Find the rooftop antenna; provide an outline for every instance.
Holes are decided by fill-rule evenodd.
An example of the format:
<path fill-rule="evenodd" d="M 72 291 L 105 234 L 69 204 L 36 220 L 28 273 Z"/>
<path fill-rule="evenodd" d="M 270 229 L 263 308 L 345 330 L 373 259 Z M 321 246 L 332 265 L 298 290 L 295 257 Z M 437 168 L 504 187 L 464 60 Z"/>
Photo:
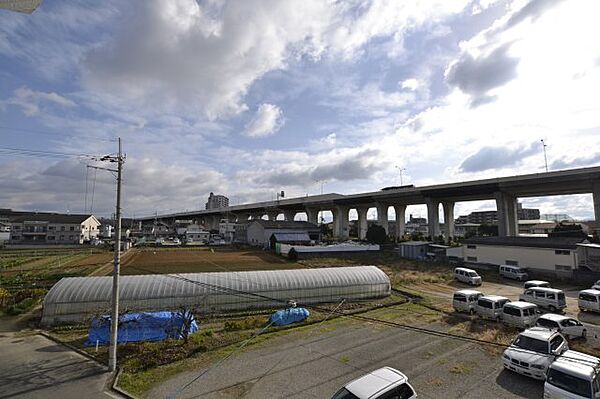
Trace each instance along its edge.
<path fill-rule="evenodd" d="M 541 139 L 541 141 L 543 149 L 545 164 L 545 170 L 547 174 L 548 172 L 548 167 L 547 158 L 546 149 L 547 145 L 545 143 L 544 139 Z"/>

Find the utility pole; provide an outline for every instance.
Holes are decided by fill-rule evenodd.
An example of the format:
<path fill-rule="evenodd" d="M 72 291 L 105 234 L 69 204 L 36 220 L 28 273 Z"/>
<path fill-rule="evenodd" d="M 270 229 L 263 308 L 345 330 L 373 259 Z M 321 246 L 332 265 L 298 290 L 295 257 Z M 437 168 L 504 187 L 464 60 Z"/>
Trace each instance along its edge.
<path fill-rule="evenodd" d="M 109 371 L 114 372 L 117 366 L 117 343 L 118 333 L 119 311 L 119 277 L 120 273 L 121 243 L 121 199 L 122 171 L 125 158 L 122 152 L 121 138 L 118 138 L 118 153 L 116 157 L 112 156 L 105 156 L 99 159 L 102 161 L 117 162 L 117 185 L 116 202 L 115 225 L 115 235 L 114 262 L 113 276 L 112 295 L 111 333 L 109 351 Z"/>
<path fill-rule="evenodd" d="M 548 165 L 547 160 L 546 149 L 547 145 L 545 143 L 544 139 L 541 139 L 541 141 L 543 148 L 545 164 L 545 170 L 547 174 L 548 172 Z"/>

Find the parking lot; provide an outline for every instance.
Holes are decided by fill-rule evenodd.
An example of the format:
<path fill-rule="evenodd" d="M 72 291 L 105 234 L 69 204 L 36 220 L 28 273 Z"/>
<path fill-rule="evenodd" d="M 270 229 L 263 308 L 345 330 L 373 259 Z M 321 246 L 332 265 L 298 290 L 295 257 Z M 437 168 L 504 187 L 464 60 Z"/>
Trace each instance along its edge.
<path fill-rule="evenodd" d="M 421 398 L 479 398 L 483 397 L 506 398 L 541 398 L 544 384 L 503 370 L 500 355 L 492 350 L 472 343 L 392 327 L 348 321 L 338 321 L 333 330 L 328 325 L 326 333 L 316 326 L 306 331 L 297 331 L 268 340 L 266 344 L 237 354 L 212 369 L 180 393 L 181 398 L 305 398 L 309 397 L 328 398 L 340 387 L 357 376 L 383 366 L 391 366 L 406 373 Z M 165 397 L 176 392 L 204 371 L 196 370 L 181 374 L 157 387 L 149 393 L 149 397 Z M 443 330 L 445 326 L 431 323 L 428 328 Z"/>

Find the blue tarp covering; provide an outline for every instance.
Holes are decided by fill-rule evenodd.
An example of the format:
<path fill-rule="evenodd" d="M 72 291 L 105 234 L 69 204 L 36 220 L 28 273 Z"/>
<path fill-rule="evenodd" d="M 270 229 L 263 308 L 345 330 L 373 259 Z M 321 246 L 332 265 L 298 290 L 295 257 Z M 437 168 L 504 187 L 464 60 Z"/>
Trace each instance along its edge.
<path fill-rule="evenodd" d="M 118 343 L 146 341 L 159 341 L 167 339 L 180 339 L 183 337 L 182 332 L 184 328 L 184 318 L 181 313 L 166 311 L 161 312 L 134 313 L 121 315 L 118 332 Z M 110 334 L 111 316 L 103 316 L 92 319 L 89 331 L 89 337 L 86 345 L 91 346 L 96 345 L 97 340 L 100 345 L 108 344 L 110 340 Z M 193 319 L 189 328 L 189 335 L 199 330 L 196 320 Z"/>
<path fill-rule="evenodd" d="M 287 325 L 305 320 L 310 314 L 308 310 L 304 308 L 289 308 L 284 310 L 280 310 L 276 312 L 270 317 L 270 321 L 272 325 L 279 326 Z"/>

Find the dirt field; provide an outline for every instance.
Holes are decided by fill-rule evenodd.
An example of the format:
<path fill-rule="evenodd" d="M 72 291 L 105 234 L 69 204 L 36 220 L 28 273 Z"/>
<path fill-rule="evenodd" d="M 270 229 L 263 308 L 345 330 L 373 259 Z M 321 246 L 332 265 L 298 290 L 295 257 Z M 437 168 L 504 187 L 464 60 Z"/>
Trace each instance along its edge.
<path fill-rule="evenodd" d="M 158 273 L 182 273 L 261 270 L 292 269 L 304 267 L 297 263 L 289 262 L 273 254 L 258 250 L 241 250 L 235 251 L 224 249 L 197 248 L 193 249 L 161 249 L 149 248 L 147 249 L 133 249 L 134 252 L 123 261 L 121 271 L 123 275 Z"/>

